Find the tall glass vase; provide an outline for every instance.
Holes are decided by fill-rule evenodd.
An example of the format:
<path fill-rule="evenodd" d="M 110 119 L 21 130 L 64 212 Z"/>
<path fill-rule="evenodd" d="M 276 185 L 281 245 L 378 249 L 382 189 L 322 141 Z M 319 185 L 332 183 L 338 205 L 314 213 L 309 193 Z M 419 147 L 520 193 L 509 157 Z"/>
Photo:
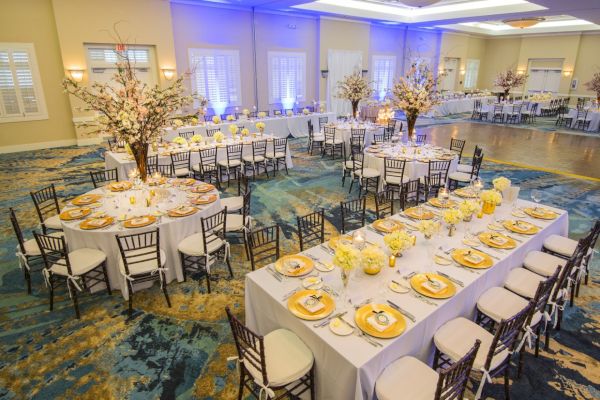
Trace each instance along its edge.
<path fill-rule="evenodd" d="M 412 141 L 413 140 L 416 133 L 415 129 L 417 118 L 417 116 L 409 115 L 406 116 L 407 123 L 408 135 L 408 139 Z"/>
<path fill-rule="evenodd" d="M 147 175 L 148 171 L 147 165 L 148 155 L 148 143 L 142 143 L 138 142 L 130 145 L 136 164 L 137 168 L 139 172 L 139 176 L 142 182 L 146 182 Z"/>
<path fill-rule="evenodd" d="M 358 119 L 358 109 L 359 101 L 351 101 L 352 111 L 352 117 Z"/>

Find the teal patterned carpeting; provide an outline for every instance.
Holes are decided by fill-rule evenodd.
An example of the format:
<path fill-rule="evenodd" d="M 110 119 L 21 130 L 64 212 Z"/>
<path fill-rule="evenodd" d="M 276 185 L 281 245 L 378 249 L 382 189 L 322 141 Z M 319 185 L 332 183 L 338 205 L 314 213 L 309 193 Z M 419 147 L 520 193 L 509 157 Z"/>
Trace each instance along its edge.
<path fill-rule="evenodd" d="M 0 183 L 5 189 L 0 196 L 2 208 L 0 250 L 0 399 L 174 399 L 236 399 L 238 382 L 234 363 L 225 362 L 235 351 L 224 311 L 226 305 L 232 306 L 243 317 L 244 274 L 250 269 L 238 244 L 233 247 L 235 279 L 228 280 L 224 269 L 216 269 L 222 278 L 215 283 L 213 294 L 207 295 L 204 285 L 191 280 L 184 283 L 171 283 L 168 287 L 173 307 L 168 309 L 157 285 L 136 295 L 134 319 L 127 321 L 125 303 L 119 293 L 82 295 L 82 320 L 76 320 L 68 294 L 61 293 L 52 313 L 48 309 L 47 291 L 39 274 L 34 277 L 34 295 L 26 295 L 23 278 L 14 255 L 16 242 L 7 215 L 8 207 L 15 207 L 27 233 L 37 225 L 29 191 L 55 182 L 63 199 L 91 189 L 88 171 L 103 168 L 102 147 L 71 147 L 24 153 L 0 155 Z M 599 301 L 600 295 L 597 258 L 590 285 L 583 287 L 575 308 L 567 308 L 562 330 L 552 338 L 550 352 L 543 351 L 538 359 L 527 357 L 524 376 L 512 384 L 512 398 L 533 400 L 588 399 L 600 397 Z M 339 226 L 338 202 L 354 197 L 341 187 L 340 163 L 305 154 L 304 140 L 292 140 L 295 168 L 286 177 L 283 173 L 274 179 L 260 179 L 253 184 L 252 215 L 259 224 L 280 223 L 284 233 L 284 253 L 296 252 L 295 217 L 323 206 L 326 211 L 328 233 L 335 233 Z M 578 238 L 588 230 L 593 219 L 600 217 L 600 183 L 496 164 L 486 163 L 482 175 L 487 182 L 500 173 L 522 187 L 521 196 L 527 198 L 531 189 L 544 189 L 544 202 L 567 209 L 570 215 L 570 236 Z M 504 398 L 501 380 L 485 388 L 486 397 L 494 399 Z"/>

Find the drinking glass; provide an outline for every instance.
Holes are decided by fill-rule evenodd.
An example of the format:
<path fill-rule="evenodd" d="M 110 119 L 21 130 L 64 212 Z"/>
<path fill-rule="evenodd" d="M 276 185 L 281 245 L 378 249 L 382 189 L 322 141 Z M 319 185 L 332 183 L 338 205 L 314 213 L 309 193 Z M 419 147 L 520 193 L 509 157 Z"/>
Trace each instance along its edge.
<path fill-rule="evenodd" d="M 542 199 L 543 195 L 541 190 L 535 189 L 534 188 L 531 192 L 530 196 L 533 201 L 538 204 L 539 204 Z"/>

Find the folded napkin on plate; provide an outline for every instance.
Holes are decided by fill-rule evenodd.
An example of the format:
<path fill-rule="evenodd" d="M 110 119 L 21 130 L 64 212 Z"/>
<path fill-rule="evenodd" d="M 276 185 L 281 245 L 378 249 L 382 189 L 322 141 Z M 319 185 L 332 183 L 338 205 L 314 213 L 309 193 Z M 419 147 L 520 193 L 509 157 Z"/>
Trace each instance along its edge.
<path fill-rule="evenodd" d="M 315 297 L 311 296 L 303 296 L 299 301 L 300 305 L 308 311 L 312 313 L 315 313 L 319 311 L 325 307 L 323 303 L 319 300 L 316 300 Z"/>
<path fill-rule="evenodd" d="M 485 258 L 480 255 L 475 253 L 470 253 L 465 255 L 464 258 L 467 261 L 473 264 L 477 264 L 481 263 L 484 259 Z"/>
<path fill-rule="evenodd" d="M 88 225 L 93 226 L 100 226 L 104 225 L 107 221 L 107 219 L 105 218 L 97 218 L 99 219 L 94 219 L 88 222 Z"/>
<path fill-rule="evenodd" d="M 139 218 L 134 218 L 130 220 L 130 224 L 134 225 L 138 225 L 147 223 L 150 220 L 146 217 L 141 217 Z"/>
<path fill-rule="evenodd" d="M 490 242 L 496 245 L 503 245 L 509 241 L 505 238 L 501 236 L 490 236 Z"/>
<path fill-rule="evenodd" d="M 433 293 L 437 293 L 441 292 L 446 289 L 447 285 L 443 281 L 439 280 L 434 277 L 432 278 L 430 277 L 431 281 L 432 281 L 438 284 L 437 285 L 433 283 L 428 280 L 422 283 L 422 286 L 428 290 Z"/>
<path fill-rule="evenodd" d="M 367 323 L 370 325 L 379 332 L 383 332 L 391 326 L 396 322 L 396 318 L 390 314 L 384 311 L 381 311 L 380 314 L 386 315 L 387 319 L 387 324 L 380 324 L 375 314 L 367 318 Z"/>
<path fill-rule="evenodd" d="M 83 214 L 83 210 L 79 209 L 69 210 L 69 215 L 72 217 L 78 217 L 82 215 Z"/>

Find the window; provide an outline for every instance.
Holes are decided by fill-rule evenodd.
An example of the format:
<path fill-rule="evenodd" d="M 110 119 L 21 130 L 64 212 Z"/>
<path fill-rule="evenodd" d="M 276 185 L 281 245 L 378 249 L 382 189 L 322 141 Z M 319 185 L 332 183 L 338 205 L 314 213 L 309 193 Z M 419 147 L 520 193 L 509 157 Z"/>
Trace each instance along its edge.
<path fill-rule="evenodd" d="M 295 102 L 304 100 L 306 83 L 306 53 L 284 52 L 268 52 L 269 73 L 269 104 L 274 104 L 281 103 L 284 108 L 292 108 Z"/>
<path fill-rule="evenodd" d="M 44 119 L 48 119 L 39 72 L 37 66 L 33 44 L 27 43 L 0 43 L 0 122 L 13 122 Z"/>
<path fill-rule="evenodd" d="M 466 61 L 465 75 L 464 82 L 464 89 L 474 89 L 477 87 L 478 75 L 480 60 L 474 59 L 470 59 Z"/>
<path fill-rule="evenodd" d="M 207 98 L 211 107 L 213 108 L 216 114 L 223 114 L 228 107 L 241 105 L 240 61 L 238 50 L 204 49 L 189 49 L 189 59 L 192 72 L 193 70 L 192 83 L 194 92 Z"/>
<path fill-rule="evenodd" d="M 117 70 L 115 64 L 124 59 L 119 57 L 115 49 L 115 45 L 101 44 L 91 44 L 86 45 L 89 70 L 89 81 L 112 85 L 119 88 L 122 86 L 114 82 L 113 77 Z M 154 59 L 154 49 L 150 46 L 132 46 L 128 45 L 125 51 L 128 58 L 135 69 L 135 74 L 137 79 L 151 87 L 155 86 L 158 81 L 156 66 Z"/>
<path fill-rule="evenodd" d="M 396 68 L 396 57 L 392 56 L 374 55 L 372 62 L 372 70 L 373 88 L 375 91 L 375 96 L 378 96 L 379 100 L 383 100 L 383 99 L 392 87 Z"/>

